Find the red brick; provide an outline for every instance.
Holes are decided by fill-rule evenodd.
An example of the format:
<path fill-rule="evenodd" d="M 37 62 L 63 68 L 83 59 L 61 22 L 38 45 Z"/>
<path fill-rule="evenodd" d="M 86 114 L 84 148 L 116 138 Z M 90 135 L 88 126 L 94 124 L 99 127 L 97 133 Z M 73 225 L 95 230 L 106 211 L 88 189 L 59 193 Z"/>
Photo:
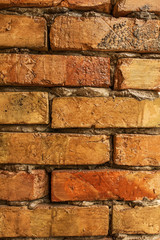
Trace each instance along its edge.
<path fill-rule="evenodd" d="M 115 18 L 100 16 L 89 17 L 63 16 L 57 16 L 55 20 L 51 27 L 50 37 L 51 47 L 53 51 L 57 50 L 61 51 L 65 50 L 76 51 L 86 50 L 105 51 L 129 51 L 145 53 L 146 52 L 160 52 L 159 39 L 159 32 L 160 20 L 142 20 L 131 18 Z"/>
<path fill-rule="evenodd" d="M 33 200 L 36 199 L 41 198 L 47 195 L 48 193 L 48 176 L 44 170 L 34 170 L 30 173 L 23 172 L 23 171 L 16 172 L 2 171 L 1 169 L 0 174 L 0 184 L 1 188 L 0 195 L 0 200 L 15 201 Z"/>
<path fill-rule="evenodd" d="M 0 48 L 28 48 L 36 50 L 47 50 L 47 26 L 46 21 L 44 18 L 40 17 L 30 17 L 26 16 L 10 15 L 4 15 L 0 14 Z"/>
<path fill-rule="evenodd" d="M 159 0 L 125 0 L 117 0 L 116 4 L 114 8 L 113 14 L 117 17 L 121 16 L 125 16 L 133 12 L 142 12 L 140 11 L 149 12 L 153 12 L 157 14 L 160 14 L 160 9 Z"/>
<path fill-rule="evenodd" d="M 160 166 L 160 136 L 158 135 L 139 135 L 125 134 L 123 135 L 119 134 L 121 135 L 116 135 L 114 138 L 114 162 L 119 165 L 140 166 Z"/>
<path fill-rule="evenodd" d="M 52 55 L 48 55 L 10 54 L 0 54 L 0 85 L 32 86 L 49 86 L 47 87 L 56 86 L 87 86 L 106 87 L 110 87 L 110 59 L 101 57 L 92 57 L 72 56 Z"/>
<path fill-rule="evenodd" d="M 61 7 L 66 7 L 71 9 L 86 10 L 92 10 L 109 13 L 111 10 L 111 0 L 100 0 L 96 1 L 90 0 L 80 0 L 82 1 L 76 0 L 34 0 L 0 0 L 0 8 L 19 7 Z"/>
<path fill-rule="evenodd" d="M 50 165 L 71 165 L 102 164 L 110 160 L 110 137 L 103 135 L 92 135 L 64 134 L 42 133 L 0 133 L 0 164 L 5 164 L 9 163 L 11 164 L 15 163 L 20 164 L 27 164 Z"/>
<path fill-rule="evenodd" d="M 159 234 L 160 232 L 160 206 L 151 206 L 139 207 L 137 206 L 133 208 L 126 205 L 115 205 L 117 206 L 113 206 L 113 211 L 112 230 L 113 234 Z M 150 238 L 153 239 L 153 237 Z M 156 237 L 155 240 L 157 239 L 158 240 Z"/>
<path fill-rule="evenodd" d="M 160 171 L 150 171 L 152 172 L 144 171 L 115 170 L 111 170 L 95 170 L 87 171 L 89 170 L 73 171 L 53 171 L 52 174 L 51 187 L 52 191 L 51 196 L 53 202 L 62 201 L 80 201 L 87 200 L 85 201 L 104 200 L 124 200 L 128 201 L 137 200 L 142 200 L 145 196 L 149 199 L 155 199 L 159 196 L 160 192 Z"/>
<path fill-rule="evenodd" d="M 76 207 L 63 205 L 64 206 L 57 206 L 53 207 L 52 205 L 40 205 L 36 208 L 32 210 L 27 209 L 27 207 L 10 207 L 0 205 L 0 237 L 44 237 L 67 236 L 103 236 L 108 234 L 109 216 L 109 210 L 107 206 Z"/>

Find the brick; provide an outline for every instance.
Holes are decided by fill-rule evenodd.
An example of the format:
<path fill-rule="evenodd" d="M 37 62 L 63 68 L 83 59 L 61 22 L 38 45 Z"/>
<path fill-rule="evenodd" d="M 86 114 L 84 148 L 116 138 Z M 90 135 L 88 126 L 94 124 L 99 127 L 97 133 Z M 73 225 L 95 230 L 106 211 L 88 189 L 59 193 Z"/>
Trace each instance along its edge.
<path fill-rule="evenodd" d="M 87 97 L 64 97 L 62 98 L 54 98 L 52 106 L 52 128 L 89 128 L 94 126 L 96 128 L 122 128 L 145 127 L 159 127 L 160 123 L 160 98 L 156 98 L 154 101 L 148 100 L 144 100 L 140 101 L 133 98 L 121 97 L 112 98 L 98 97 L 89 98 Z"/>
<path fill-rule="evenodd" d="M 48 108 L 48 93 L 42 92 L 0 92 L 0 124 L 48 124 L 49 120 Z"/>
<path fill-rule="evenodd" d="M 80 0 L 82 1 L 76 0 L 40 0 L 0 0 L 0 8 L 19 7 L 66 7 L 71 9 L 86 10 L 93 10 L 97 11 L 110 13 L 111 9 L 111 0 L 100 0 L 96 1 L 90 0 Z"/>
<path fill-rule="evenodd" d="M 118 0 L 114 8 L 113 14 L 117 17 L 121 16 L 125 16 L 133 12 L 139 12 L 143 11 L 146 12 L 153 12 L 159 15 L 160 13 L 160 11 L 159 0 L 133 0 Z"/>
<path fill-rule="evenodd" d="M 127 89 L 134 89 L 155 90 L 160 90 L 160 60 L 158 59 L 137 59 L 125 58 L 123 59 L 119 59 L 118 62 L 116 69 L 115 76 L 115 80 L 114 89 L 118 90 Z"/>
<path fill-rule="evenodd" d="M 83 50 L 108 51 L 129 51 L 145 53 L 146 52 L 160 52 L 159 39 L 159 30 L 160 20 L 142 20 L 131 18 L 120 18 L 102 17 L 98 16 L 94 17 L 86 17 L 64 16 L 57 16 L 55 20 L 51 27 L 51 31 L 50 36 L 51 47 L 53 51 L 58 50 L 70 50 L 70 51 L 74 50 L 79 51 Z"/>
<path fill-rule="evenodd" d="M 0 200 L 14 201 L 18 201 L 33 200 L 44 197 L 48 194 L 48 176 L 44 170 L 34 170 L 30 173 L 27 173 L 22 171 L 16 172 L 12 172 L 0 170 L 0 184 L 1 188 L 0 195 Z"/>
<path fill-rule="evenodd" d="M 80 0 L 63 0 L 60 5 L 60 6 L 65 7 L 72 9 L 83 10 L 93 10 L 97 11 L 110 13 L 111 9 L 111 0 L 99 0 L 95 1 L 91 0 L 84 0 L 78 1 Z"/>
<path fill-rule="evenodd" d="M 18 16 L 14 15 L 4 15 L 0 14 L 0 48 L 12 48 L 16 47 L 19 48 L 28 48 L 36 50 L 47 50 L 47 26 L 45 18 L 39 17 Z"/>
<path fill-rule="evenodd" d="M 121 165 L 138 166 L 160 166 L 160 136 L 158 135 L 139 135 L 125 134 L 123 135 L 116 135 L 114 138 L 114 160 L 115 164 Z"/>
<path fill-rule="evenodd" d="M 0 133 L 0 163 L 6 164 L 7 163 L 27 164 L 50 165 L 71 165 L 102 164 L 110 160 L 110 139 L 108 136 L 102 135 L 91 136 L 87 135 L 67 134 L 40 133 Z"/>
<path fill-rule="evenodd" d="M 49 87 L 54 86 L 87 86 L 106 87 L 110 87 L 110 58 L 96 57 L 69 56 L 57 55 L 46 55 L 12 54 L 0 54 L 0 85 L 34 86 L 45 86 Z"/>
<path fill-rule="evenodd" d="M 64 206 L 53 207 L 50 205 L 39 205 L 36 209 L 30 210 L 25 207 L 16 207 L 0 206 L 0 237 L 37 237 L 72 236 L 95 236 L 97 235 L 102 236 L 108 234 L 109 216 L 109 210 L 107 206 L 78 207 L 68 206 L 62 205 Z"/>
<path fill-rule="evenodd" d="M 133 208 L 126 205 L 118 205 L 113 207 L 113 220 L 112 225 L 113 233 L 116 234 L 124 233 L 127 234 L 159 234 L 160 232 L 160 206 L 155 206 L 137 207 L 137 206 Z"/>
<path fill-rule="evenodd" d="M 70 170 L 66 171 L 62 170 L 52 171 L 51 190 L 51 198 L 53 202 L 64 201 L 79 201 L 112 200 L 124 200 L 128 201 L 137 200 L 141 200 L 145 197 L 152 200 L 157 198 L 160 194 L 160 171 L 139 171 L 119 170 L 115 170 L 105 169 L 103 170 L 90 170 L 72 171 Z"/>
<path fill-rule="evenodd" d="M 109 210 L 107 206 L 100 206 L 86 207 L 80 208 L 82 207 L 71 207 L 65 206 L 67 207 L 58 208 L 53 211 L 53 216 L 56 216 L 53 218 L 52 231 L 53 236 L 97 236 L 106 235 L 108 234 L 109 216 Z"/>

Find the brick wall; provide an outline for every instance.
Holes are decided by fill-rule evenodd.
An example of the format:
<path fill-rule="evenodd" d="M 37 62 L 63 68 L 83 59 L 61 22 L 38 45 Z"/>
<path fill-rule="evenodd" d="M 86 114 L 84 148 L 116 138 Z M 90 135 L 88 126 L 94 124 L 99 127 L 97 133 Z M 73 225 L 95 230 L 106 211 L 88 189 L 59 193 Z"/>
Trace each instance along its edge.
<path fill-rule="evenodd" d="M 159 91 L 160 85 L 160 5 L 158 0 L 29 0 L 0 0 L 0 239 L 61 240 L 160 240 L 160 103 Z"/>

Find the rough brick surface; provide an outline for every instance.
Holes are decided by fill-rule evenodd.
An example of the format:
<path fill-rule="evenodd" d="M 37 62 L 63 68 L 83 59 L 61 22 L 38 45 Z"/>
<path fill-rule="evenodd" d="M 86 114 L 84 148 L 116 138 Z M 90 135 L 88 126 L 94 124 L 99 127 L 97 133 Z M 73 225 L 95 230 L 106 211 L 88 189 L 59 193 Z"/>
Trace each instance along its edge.
<path fill-rule="evenodd" d="M 110 157 L 110 141 L 108 136 L 102 135 L 93 136 L 70 134 L 63 134 L 41 133 L 0 133 L 0 163 L 6 164 L 7 163 L 31 164 L 52 165 L 72 165 L 101 164 L 109 161 Z"/>
<path fill-rule="evenodd" d="M 108 87 L 110 84 L 110 59 L 101 57 L 87 57 L 75 56 L 41 55 L 36 55 L 22 54 L 24 55 L 16 54 L 0 54 L 0 85 L 6 85 L 29 86 L 49 86 L 47 87 L 56 86 L 85 86 Z"/>
<path fill-rule="evenodd" d="M 160 121 L 160 97 L 152 101 L 150 100 L 145 100 L 139 101 L 135 99 L 131 98 L 124 98 L 118 97 L 114 99 L 113 98 L 97 97 L 92 98 L 82 97 L 66 97 L 62 98 L 54 98 L 52 106 L 52 128 L 74 128 L 78 127 L 85 128 L 89 128 L 93 126 L 96 128 L 113 128 L 124 127 L 122 128 L 141 127 L 159 127 Z"/>
<path fill-rule="evenodd" d="M 125 16 L 130 13 L 134 12 L 138 12 L 142 11 L 147 12 L 153 12 L 157 14 L 160 14 L 160 11 L 159 0 L 126 0 L 118 0 L 114 8 L 113 14 L 117 17 L 121 16 Z"/>
<path fill-rule="evenodd" d="M 47 50 L 47 26 L 45 18 L 39 17 L 18 16 L 14 15 L 4 15 L 0 14 L 0 48 L 9 48 L 13 47 L 24 48 L 28 48 L 38 50 Z"/>
<path fill-rule="evenodd" d="M 115 74 L 115 80 L 114 89 L 118 90 L 125 89 L 131 89 L 156 90 L 160 90 L 160 60 L 158 59 L 138 59 L 127 58 L 123 59 L 119 59 L 118 62 Z"/>
<path fill-rule="evenodd" d="M 116 135 L 114 138 L 114 162 L 119 165 L 148 166 L 159 166 L 160 164 L 160 136 L 158 135 L 131 135 L 125 134 L 123 135 Z"/>
<path fill-rule="evenodd" d="M 85 200 L 89 201 L 93 200 L 102 200 L 111 199 L 132 201 L 133 200 L 141 200 L 145 197 L 152 199 L 157 198 L 160 194 L 160 171 L 153 171 L 149 172 L 145 171 L 140 171 L 116 170 L 109 170 L 93 170 L 89 171 L 85 170 L 77 171 L 52 171 L 52 181 L 51 179 L 52 190 L 51 197 L 52 195 L 52 201 L 81 201 Z"/>
<path fill-rule="evenodd" d="M 111 0 L 95 0 L 97 1 L 89 0 L 66 0 L 26 0 L 0 0 L 0 8 L 17 7 L 66 7 L 71 9 L 86 10 L 94 10 L 102 12 L 107 12 L 109 13 L 111 9 Z"/>
<path fill-rule="evenodd" d="M 156 206 L 136 207 L 132 208 L 126 205 L 118 205 L 113 207 L 113 223 L 112 221 L 113 233 L 116 234 L 122 233 L 129 234 L 159 234 L 160 232 L 160 206 Z"/>
<path fill-rule="evenodd" d="M 67 206 L 57 207 L 52 207 L 49 205 L 41 205 L 33 210 L 29 210 L 25 207 L 16 207 L 0 206 L 0 237 L 41 237 L 64 236 L 95 236 L 97 235 L 102 236 L 108 234 L 109 214 L 109 210 L 107 206 L 80 207 Z"/>
<path fill-rule="evenodd" d="M 1 92 L 0 95 L 0 124 L 47 124 L 49 120 L 48 111 L 48 94 L 43 92 Z"/>
<path fill-rule="evenodd" d="M 15 201 L 33 200 L 36 199 L 41 198 L 47 195 L 48 193 L 48 176 L 45 172 L 44 170 L 34 170 L 30 173 L 27 173 L 22 171 L 18 172 L 0 171 L 0 184 L 1 188 L 0 195 L 0 200 Z"/>
<path fill-rule="evenodd" d="M 78 50 L 76 51 L 84 50 L 121 51 L 146 52 L 160 52 L 159 37 L 159 20 L 148 20 L 148 21 L 129 18 L 119 18 L 119 19 L 107 17 L 84 17 L 62 16 L 58 16 L 55 20 L 51 27 L 51 32 L 50 36 L 51 46 L 52 50 Z"/>

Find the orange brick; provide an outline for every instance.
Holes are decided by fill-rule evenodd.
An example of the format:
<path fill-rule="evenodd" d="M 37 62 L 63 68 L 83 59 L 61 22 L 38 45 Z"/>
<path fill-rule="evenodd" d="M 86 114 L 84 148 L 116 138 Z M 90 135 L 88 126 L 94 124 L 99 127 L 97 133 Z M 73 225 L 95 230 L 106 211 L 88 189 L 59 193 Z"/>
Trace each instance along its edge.
<path fill-rule="evenodd" d="M 114 162 L 119 165 L 140 166 L 159 166 L 160 164 L 160 136 L 158 135 L 131 135 L 125 134 L 123 135 L 116 135 L 114 138 Z"/>
<path fill-rule="evenodd" d="M 43 237 L 66 236 L 103 236 L 108 234 L 109 216 L 109 210 L 107 206 L 76 207 L 63 205 L 63 206 L 52 207 L 51 205 L 39 205 L 35 210 L 30 210 L 25 207 L 10 207 L 0 205 L 0 237 Z"/>
<path fill-rule="evenodd" d="M 44 18 L 40 17 L 30 17 L 26 16 L 10 15 L 4 15 L 0 14 L 0 48 L 11 48 L 15 47 L 20 48 L 28 48 L 38 50 L 47 50 L 47 26 L 46 21 Z"/>
<path fill-rule="evenodd" d="M 50 36 L 51 47 L 53 51 L 58 50 L 74 50 L 79 51 L 83 50 L 108 51 L 129 51 L 145 53 L 146 52 L 160 52 L 159 39 L 159 32 L 160 20 L 142 20 L 131 18 L 122 18 L 98 17 L 100 16 L 92 17 L 86 17 L 64 16 L 57 16 L 55 20 L 51 27 L 51 31 Z"/>
<path fill-rule="evenodd" d="M 133 12 L 138 12 L 142 11 L 153 12 L 157 14 L 160 14 L 160 11 L 159 0 L 133 0 L 118 0 L 114 8 L 113 14 L 117 17 L 121 16 L 125 16 Z"/>
<path fill-rule="evenodd" d="M 103 170 L 98 170 L 64 171 L 64 170 L 52 172 L 51 189 L 52 189 L 51 196 L 53 202 L 64 201 L 78 201 L 111 200 L 124 200 L 128 201 L 137 200 L 141 200 L 145 197 L 152 200 L 158 198 L 160 194 L 160 171 L 150 171 L 152 172 L 144 171 L 115 170 L 105 169 Z"/>
<path fill-rule="evenodd" d="M 60 7 L 66 7 L 71 9 L 90 10 L 94 10 L 102 12 L 107 12 L 108 14 L 111 10 L 111 0 L 100 0 L 96 1 L 90 0 L 80 0 L 82 1 L 76 0 L 34 0 L 0 0 L 0 8 L 19 7 L 51 7 L 55 6 Z"/>
<path fill-rule="evenodd" d="M 0 184 L 1 188 L 0 195 L 0 200 L 15 201 L 33 200 L 36 199 L 41 198 L 47 195 L 48 193 L 48 177 L 45 171 L 43 170 L 34 170 L 30 173 L 27 173 L 22 171 L 18 172 L 14 172 L 4 171 L 0 170 Z"/>
<path fill-rule="evenodd" d="M 116 234 L 124 233 L 125 234 L 159 234 L 160 232 L 160 206 L 155 206 L 137 207 L 132 208 L 126 205 L 116 205 L 118 206 L 113 206 L 113 218 L 112 225 L 113 233 Z"/>
<path fill-rule="evenodd" d="M 160 60 L 158 59 L 141 59 L 123 58 L 118 60 L 118 63 L 116 68 L 114 89 L 118 90 L 127 89 L 134 89 L 155 90 L 160 90 Z"/>
<path fill-rule="evenodd" d="M 96 128 L 121 128 L 144 127 L 159 127 L 160 123 L 160 97 L 152 101 L 150 100 L 144 100 L 140 101 L 133 98 L 121 97 L 112 98 L 100 97 L 95 97 L 91 98 L 85 97 L 65 97 L 61 98 L 54 98 L 52 106 L 52 128 L 89 128 L 93 126 Z"/>
<path fill-rule="evenodd" d="M 48 124 L 49 120 L 48 107 L 49 109 L 48 102 L 48 93 L 42 92 L 0 92 L 0 124 Z"/>
<path fill-rule="evenodd" d="M 0 85 L 32 86 L 49 86 L 47 87 L 56 86 L 87 86 L 106 87 L 110 87 L 110 59 L 101 57 L 91 57 L 73 56 L 51 55 L 36 55 L 22 54 L 24 55 L 16 54 L 0 54 Z"/>
<path fill-rule="evenodd" d="M 110 137 L 103 135 L 91 136 L 87 135 L 67 134 L 40 133 L 0 133 L 0 163 L 3 164 L 9 163 L 28 164 L 53 165 L 72 165 L 101 164 L 110 161 Z"/>

